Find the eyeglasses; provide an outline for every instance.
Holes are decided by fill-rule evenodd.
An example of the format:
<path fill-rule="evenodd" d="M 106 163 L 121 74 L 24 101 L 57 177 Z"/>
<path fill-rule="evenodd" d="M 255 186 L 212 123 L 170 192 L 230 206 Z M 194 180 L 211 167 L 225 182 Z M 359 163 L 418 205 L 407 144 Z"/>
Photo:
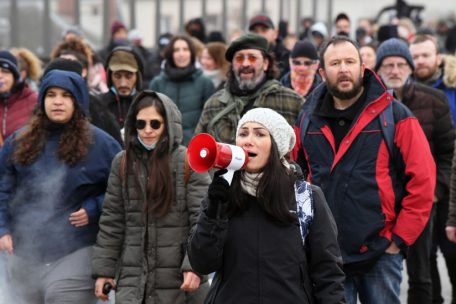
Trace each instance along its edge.
<path fill-rule="evenodd" d="M 396 67 L 400 70 L 402 70 L 408 67 L 408 63 L 391 63 L 389 64 L 382 64 L 381 67 L 382 68 L 387 71 L 391 71 Z"/>
<path fill-rule="evenodd" d="M 147 120 L 137 119 L 135 123 L 135 125 L 136 129 L 141 130 L 145 128 L 147 123 Z M 156 130 L 160 129 L 162 122 L 156 119 L 155 119 L 148 121 L 150 125 L 151 128 Z"/>
<path fill-rule="evenodd" d="M 254 65 L 259 59 L 260 58 L 256 56 L 251 54 L 245 54 L 247 55 L 242 54 L 238 54 L 233 58 L 236 63 L 238 64 L 242 64 L 245 60 L 246 59 L 248 60 L 250 64 Z"/>
<path fill-rule="evenodd" d="M 317 60 L 302 60 L 292 59 L 292 64 L 295 65 L 300 66 L 302 65 L 307 66 L 307 67 L 317 63 L 319 61 Z"/>

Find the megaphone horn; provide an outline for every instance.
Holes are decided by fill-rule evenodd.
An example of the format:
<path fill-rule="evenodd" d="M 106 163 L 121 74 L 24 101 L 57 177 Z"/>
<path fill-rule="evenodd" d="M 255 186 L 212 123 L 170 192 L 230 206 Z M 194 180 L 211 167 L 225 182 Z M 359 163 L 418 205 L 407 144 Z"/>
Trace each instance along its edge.
<path fill-rule="evenodd" d="M 217 143 L 213 137 L 205 132 L 196 136 L 190 141 L 187 152 L 187 157 L 190 167 L 197 172 L 205 172 L 212 168 L 217 168 L 221 169 L 225 168 L 229 170 L 238 170 L 243 168 L 247 165 L 248 159 L 248 155 L 246 151 L 240 147 L 232 145 L 220 143 Z"/>

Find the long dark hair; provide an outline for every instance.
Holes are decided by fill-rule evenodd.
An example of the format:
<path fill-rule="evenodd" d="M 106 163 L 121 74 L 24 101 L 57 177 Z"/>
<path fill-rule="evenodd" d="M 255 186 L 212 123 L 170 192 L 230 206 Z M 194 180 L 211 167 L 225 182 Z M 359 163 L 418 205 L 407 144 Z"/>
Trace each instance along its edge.
<path fill-rule="evenodd" d="M 176 67 L 173 56 L 174 50 L 174 44 L 175 44 L 177 40 L 182 40 L 186 42 L 190 51 L 191 55 L 191 61 L 190 65 L 191 65 L 195 64 L 196 56 L 196 52 L 194 44 L 190 37 L 183 35 L 175 35 L 171 40 L 167 46 L 164 53 L 164 58 L 168 64 L 172 67 L 176 68 Z"/>
<path fill-rule="evenodd" d="M 74 166 L 87 155 L 90 146 L 93 142 L 92 133 L 90 129 L 90 123 L 77 102 L 74 102 L 74 112 L 72 117 L 69 122 L 65 125 L 59 141 L 58 154 L 58 158 L 70 166 Z M 16 144 L 13 154 L 14 161 L 23 165 L 31 165 L 41 154 L 43 150 L 49 134 L 49 126 L 51 122 L 43 110 L 43 107 L 39 107 L 31 118 L 26 128 L 14 141 Z"/>
<path fill-rule="evenodd" d="M 267 162 L 262 172 L 263 174 L 259 182 L 257 190 L 257 198 L 260 205 L 269 217 L 281 223 L 295 223 L 297 218 L 290 213 L 291 206 L 295 202 L 294 185 L 297 178 L 294 174 L 283 165 L 280 159 L 277 145 L 271 136 L 271 153 Z M 243 171 L 237 171 L 233 179 L 232 188 L 232 194 L 229 211 L 230 216 L 238 214 L 247 209 L 249 202 L 248 197 L 243 191 L 241 185 L 241 180 L 243 177 Z"/>
<path fill-rule="evenodd" d="M 173 201 L 173 185 L 170 164 L 169 138 L 166 121 L 167 117 L 163 103 L 157 96 L 147 95 L 139 98 L 141 98 L 134 106 L 127 122 L 126 130 L 129 130 L 130 134 L 128 134 L 126 146 L 126 160 L 127 158 L 125 172 L 127 178 L 129 172 L 139 172 L 143 160 L 141 156 L 144 151 L 139 146 L 137 140 L 137 131 L 135 126 L 137 114 L 143 109 L 150 107 L 154 107 L 159 114 L 163 117 L 165 128 L 156 146 L 147 159 L 147 167 L 148 177 L 146 187 L 145 207 L 146 211 L 155 216 L 161 217 L 167 214 Z M 139 175 L 132 173 L 135 177 L 136 189 L 140 189 Z M 125 189 L 128 189 L 128 178 L 125 179 L 127 184 Z"/>

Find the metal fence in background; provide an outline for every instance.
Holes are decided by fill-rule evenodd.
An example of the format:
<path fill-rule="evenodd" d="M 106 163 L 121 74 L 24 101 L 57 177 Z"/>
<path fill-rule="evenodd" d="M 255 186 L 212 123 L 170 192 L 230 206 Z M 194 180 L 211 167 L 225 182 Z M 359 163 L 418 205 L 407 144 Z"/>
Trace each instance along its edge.
<path fill-rule="evenodd" d="M 32 50 L 42 57 L 47 57 L 60 38 L 62 31 L 72 26 L 78 26 L 83 32 L 85 37 L 96 49 L 107 43 L 110 37 L 110 25 L 115 20 L 121 20 L 130 28 L 139 28 L 144 32 L 146 45 L 153 46 L 158 36 L 164 32 L 182 32 L 185 24 L 190 18 L 201 17 L 205 20 L 207 28 L 221 31 L 225 37 L 234 29 L 245 29 L 249 19 L 255 14 L 263 12 L 269 15 L 276 23 L 280 20 L 285 20 L 289 23 L 291 32 L 299 31 L 300 20 L 305 16 L 326 15 L 327 23 L 331 22 L 333 0 L 228 0 L 99 0 L 0 0 L 0 47 L 24 46 Z M 321 3 L 328 14 L 324 14 Z"/>

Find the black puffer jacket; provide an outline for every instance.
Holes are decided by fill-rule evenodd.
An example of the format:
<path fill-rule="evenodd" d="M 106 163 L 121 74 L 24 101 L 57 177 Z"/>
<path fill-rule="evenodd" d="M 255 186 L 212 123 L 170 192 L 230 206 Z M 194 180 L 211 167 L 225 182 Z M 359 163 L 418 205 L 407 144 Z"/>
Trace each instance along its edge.
<path fill-rule="evenodd" d="M 134 161 L 142 164 L 138 171 L 126 173 L 120 169 L 124 152 L 119 153 L 113 162 L 100 223 L 100 229 L 94 249 L 92 264 L 94 278 L 104 277 L 115 278 L 117 283 L 116 302 L 124 304 L 143 303 L 148 304 L 201 303 L 205 296 L 208 288 L 207 280 L 203 276 L 200 288 L 191 294 L 180 290 L 183 279 L 183 272 L 192 271 L 186 255 L 186 245 L 191 227 L 196 223 L 201 201 L 210 182 L 208 173 L 201 174 L 191 171 L 187 183 L 185 176 L 185 163 L 186 148 L 178 145 L 182 139 L 181 115 L 172 101 L 160 93 L 159 97 L 163 102 L 166 112 L 167 133 L 169 138 L 170 164 L 174 185 L 174 201 L 169 211 L 165 216 L 158 218 L 151 215 L 146 217 L 143 199 L 146 195 L 147 169 L 145 165 L 147 156 L 145 149 L 139 146 L 134 149 L 138 157 Z M 132 123 L 127 123 L 126 131 L 128 144 L 129 127 Z M 139 187 L 134 186 L 137 177 L 139 181 Z M 127 121 L 133 119 L 130 112 Z M 128 179 L 128 190 L 126 186 L 125 179 Z"/>
<path fill-rule="evenodd" d="M 306 239 L 306 249 L 303 245 L 298 225 L 277 223 L 272 221 L 259 206 L 259 203 L 255 197 L 249 196 L 250 203 L 248 209 L 239 215 L 229 218 L 210 219 L 203 211 L 189 242 L 188 254 L 193 269 L 204 274 L 216 271 L 217 274 L 205 303 L 212 304 L 218 303 L 229 304 L 259 303 L 268 304 L 323 303 L 321 304 L 345 303 L 343 286 L 344 276 L 341 266 L 342 260 L 337 241 L 337 229 L 333 218 L 320 188 L 312 186 L 314 205 L 314 217 L 309 234 Z M 202 204 L 208 205 L 208 198 Z"/>
<path fill-rule="evenodd" d="M 438 200 L 448 199 L 449 191 L 449 186 L 454 146 L 455 134 L 450 110 L 447 99 L 444 93 L 438 90 L 422 84 L 409 80 L 406 84 L 403 89 L 402 103 L 406 105 L 418 119 L 429 143 L 430 148 L 435 161 L 437 170 L 437 180 L 435 192 Z"/>

